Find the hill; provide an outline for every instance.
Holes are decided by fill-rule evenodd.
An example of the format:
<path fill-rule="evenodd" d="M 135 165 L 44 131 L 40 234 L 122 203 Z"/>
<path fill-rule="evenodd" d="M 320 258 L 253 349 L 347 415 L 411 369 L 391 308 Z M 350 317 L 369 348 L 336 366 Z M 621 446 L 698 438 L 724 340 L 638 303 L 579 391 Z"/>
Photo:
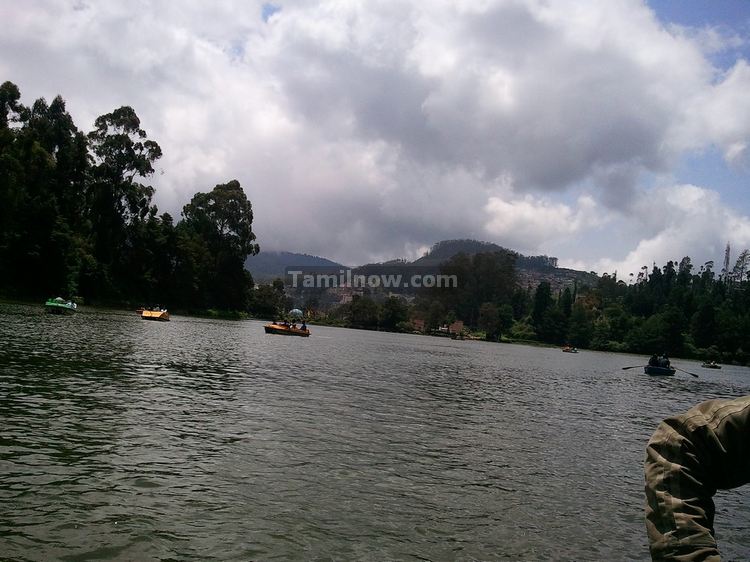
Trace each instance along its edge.
<path fill-rule="evenodd" d="M 428 253 L 413 262 L 413 265 L 428 266 L 438 265 L 449 259 L 455 255 L 461 253 L 472 255 L 480 253 L 499 252 L 510 252 L 517 256 L 516 267 L 528 269 L 542 269 L 557 268 L 557 258 L 544 255 L 534 256 L 525 256 L 514 251 L 490 242 L 467 239 L 459 239 L 457 240 L 446 240 L 434 244 Z"/>
<path fill-rule="evenodd" d="M 311 255 L 282 251 L 278 252 L 266 252 L 262 251 L 254 256 L 250 256 L 246 259 L 245 268 L 250 271 L 256 284 L 270 281 L 277 278 L 283 278 L 286 267 L 321 267 L 344 268 L 346 267 L 329 259 Z"/>
<path fill-rule="evenodd" d="M 426 254 L 411 264 L 432 267 L 438 266 L 460 252 L 470 255 L 489 252 L 509 252 L 516 255 L 516 267 L 519 284 L 523 287 L 534 288 L 543 280 L 548 281 L 554 291 L 560 290 L 566 286 L 571 286 L 575 283 L 581 285 L 596 286 L 597 276 L 593 273 L 557 267 L 558 262 L 557 258 L 545 255 L 527 256 L 490 242 L 466 239 L 447 240 L 436 243 Z"/>
<path fill-rule="evenodd" d="M 597 276 L 592 273 L 557 267 L 557 258 L 544 255 L 526 256 L 493 243 L 469 239 L 439 241 L 423 256 L 411 262 L 404 260 L 391 260 L 387 262 L 363 265 L 353 268 L 355 274 L 377 274 L 386 271 L 390 273 L 403 269 L 406 274 L 409 267 L 435 268 L 459 253 L 471 255 L 492 252 L 510 252 L 516 256 L 516 267 L 519 284 L 523 287 L 535 288 L 541 281 L 546 280 L 551 284 L 553 290 L 559 290 L 566 286 L 571 286 L 575 283 L 581 285 L 596 286 Z M 258 255 L 249 257 L 246 261 L 246 267 L 252 274 L 256 282 L 263 283 L 283 276 L 286 267 L 315 267 L 348 268 L 334 261 L 317 256 L 288 252 L 262 252 Z"/>

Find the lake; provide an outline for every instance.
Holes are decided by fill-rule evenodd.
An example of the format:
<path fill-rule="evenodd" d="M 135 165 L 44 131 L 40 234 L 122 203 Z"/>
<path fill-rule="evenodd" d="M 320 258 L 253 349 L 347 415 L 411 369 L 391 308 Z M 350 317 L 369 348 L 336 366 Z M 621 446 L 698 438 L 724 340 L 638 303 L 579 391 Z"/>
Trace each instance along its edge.
<path fill-rule="evenodd" d="M 647 560 L 648 555 L 643 518 L 643 464 L 645 445 L 659 420 L 706 399 L 750 394 L 750 370 L 736 366 L 710 372 L 692 361 L 673 360 L 674 365 L 700 375 L 653 378 L 621 367 L 641 364 L 646 358 L 584 351 L 573 355 L 553 349 L 311 326 L 310 339 L 265 335 L 262 322 L 210 320 L 173 316 L 171 323 L 144 322 L 133 313 L 82 309 L 73 316 L 46 315 L 41 306 L 0 304 L 0 557 L 4 560 L 435 560 Z M 717 537 L 726 559 L 750 558 L 750 495 L 745 488 L 717 495 Z"/>

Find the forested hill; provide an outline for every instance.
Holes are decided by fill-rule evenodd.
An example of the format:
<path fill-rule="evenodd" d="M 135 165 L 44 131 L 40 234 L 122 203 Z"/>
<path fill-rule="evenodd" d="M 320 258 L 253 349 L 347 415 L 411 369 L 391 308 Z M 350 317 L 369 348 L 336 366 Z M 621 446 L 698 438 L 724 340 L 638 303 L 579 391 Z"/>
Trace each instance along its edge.
<path fill-rule="evenodd" d="M 283 277 L 286 267 L 321 267 L 344 268 L 345 266 L 328 259 L 312 255 L 281 251 L 265 251 L 256 255 L 248 257 L 245 262 L 246 269 L 251 272 L 254 280 L 259 283 L 266 282 Z"/>
<path fill-rule="evenodd" d="M 557 290 L 566 286 L 576 283 L 593 287 L 597 284 L 597 275 L 593 273 L 557 267 L 557 258 L 545 255 L 527 256 L 490 242 L 467 239 L 441 241 L 433 245 L 429 252 L 411 264 L 421 266 L 437 266 L 447 261 L 454 256 L 461 253 L 468 255 L 497 252 L 515 254 L 515 266 L 518 277 L 519 284 L 524 287 L 534 287 L 544 280 L 548 281 L 553 289 Z"/>
<path fill-rule="evenodd" d="M 469 255 L 474 255 L 479 253 L 502 252 L 510 252 L 512 251 L 493 243 L 469 239 L 461 239 L 457 240 L 446 240 L 435 243 L 426 254 L 413 262 L 414 265 L 425 266 L 431 266 L 438 265 L 446 261 L 455 255 L 462 253 Z"/>
<path fill-rule="evenodd" d="M 516 266 L 520 268 L 542 270 L 557 267 L 557 258 L 544 255 L 532 256 L 527 256 L 490 242 L 481 241 L 470 239 L 458 239 L 441 241 L 434 244 L 428 253 L 413 262 L 413 264 L 422 266 L 438 265 L 446 261 L 455 255 L 462 253 L 469 255 L 494 252 L 509 252 L 516 255 Z"/>
<path fill-rule="evenodd" d="M 418 266 L 431 268 L 439 266 L 459 254 L 471 256 L 478 254 L 500 252 L 514 255 L 519 284 L 524 287 L 534 287 L 544 280 L 548 281 L 554 290 L 577 283 L 581 285 L 596 286 L 597 276 L 592 273 L 557 267 L 557 258 L 544 255 L 527 256 L 490 242 L 467 239 L 437 241 L 425 255 L 411 262 L 404 260 L 393 260 L 383 263 L 372 263 L 353 267 L 356 272 L 376 273 L 381 266 L 400 267 Z M 323 257 L 284 251 L 265 252 L 246 258 L 245 267 L 251 273 L 256 282 L 261 283 L 283 277 L 286 267 L 323 267 L 346 268 L 348 267 Z"/>

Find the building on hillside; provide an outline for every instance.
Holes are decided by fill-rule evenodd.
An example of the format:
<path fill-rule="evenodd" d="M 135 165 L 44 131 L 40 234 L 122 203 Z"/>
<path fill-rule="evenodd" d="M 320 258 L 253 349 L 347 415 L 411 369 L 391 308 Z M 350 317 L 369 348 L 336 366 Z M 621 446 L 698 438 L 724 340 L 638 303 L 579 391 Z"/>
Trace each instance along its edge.
<path fill-rule="evenodd" d="M 461 320 L 456 320 L 456 321 L 449 325 L 448 326 L 448 332 L 454 334 L 460 334 L 464 329 L 464 322 Z"/>

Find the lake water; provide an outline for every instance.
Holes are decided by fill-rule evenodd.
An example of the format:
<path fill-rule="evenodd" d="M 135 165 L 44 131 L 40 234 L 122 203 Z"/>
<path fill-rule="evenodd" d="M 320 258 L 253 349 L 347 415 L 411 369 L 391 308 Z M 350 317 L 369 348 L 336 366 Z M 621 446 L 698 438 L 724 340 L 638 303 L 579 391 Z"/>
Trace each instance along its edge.
<path fill-rule="evenodd" d="M 174 316 L 170 323 L 143 322 L 132 312 L 102 312 L 84 308 L 74 316 L 51 316 L 39 306 L 0 305 L 0 560 L 438 560 L 642 560 L 648 558 L 643 519 L 643 461 L 645 444 L 660 419 L 709 398 L 750 394 L 750 370 L 736 366 L 710 372 L 687 360 L 672 363 L 700 375 L 698 379 L 680 373 L 672 378 L 652 378 L 620 367 L 640 364 L 640 357 L 590 352 L 569 355 L 554 349 L 316 327 L 308 339 L 265 335 L 260 322 L 206 320 Z M 742 488 L 718 495 L 716 529 L 726 559 L 750 559 L 750 493 Z"/>

